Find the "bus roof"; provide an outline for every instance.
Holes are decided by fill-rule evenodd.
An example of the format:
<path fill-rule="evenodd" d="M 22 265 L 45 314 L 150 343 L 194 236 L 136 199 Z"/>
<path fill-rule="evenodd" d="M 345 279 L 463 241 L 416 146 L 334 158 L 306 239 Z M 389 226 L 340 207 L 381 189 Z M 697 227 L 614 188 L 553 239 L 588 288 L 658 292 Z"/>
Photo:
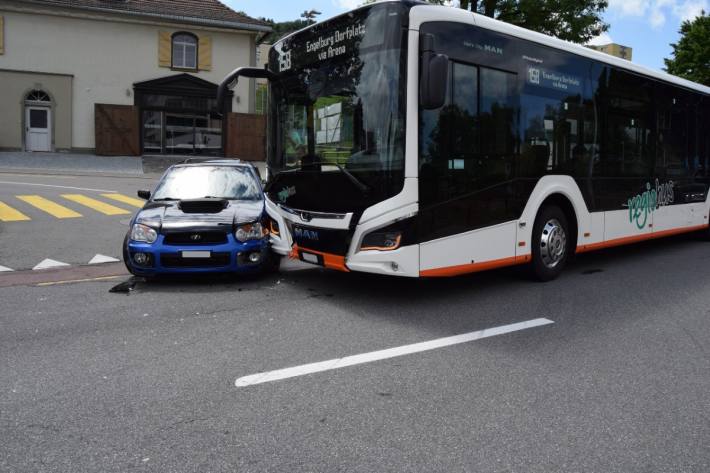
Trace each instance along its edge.
<path fill-rule="evenodd" d="M 336 19 L 355 11 L 383 4 L 394 3 L 403 4 L 411 8 L 410 13 L 410 29 L 419 30 L 422 23 L 437 21 L 448 21 L 473 25 L 489 30 L 505 34 L 552 48 L 558 50 L 567 52 L 639 74 L 705 94 L 710 96 L 710 87 L 656 70 L 579 45 L 484 16 L 476 13 L 453 7 L 429 4 L 420 0 L 379 0 L 378 2 L 361 6 L 348 12 L 332 17 L 318 24 Z M 314 24 L 281 38 L 278 42 L 312 28 Z"/>
<path fill-rule="evenodd" d="M 710 88 L 663 72 L 654 70 L 580 45 L 565 41 L 490 18 L 485 16 L 460 9 L 442 6 L 424 5 L 419 4 L 413 7 L 410 14 L 410 28 L 418 30 L 423 23 L 437 21 L 448 21 L 468 24 L 529 41 L 555 49 L 571 53 L 613 66 L 699 92 L 710 96 Z"/>

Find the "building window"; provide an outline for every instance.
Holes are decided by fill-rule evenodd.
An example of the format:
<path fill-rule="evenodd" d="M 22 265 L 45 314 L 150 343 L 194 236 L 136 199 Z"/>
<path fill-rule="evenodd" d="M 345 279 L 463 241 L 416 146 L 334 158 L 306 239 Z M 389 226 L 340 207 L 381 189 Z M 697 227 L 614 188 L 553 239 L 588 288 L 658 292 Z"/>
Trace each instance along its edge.
<path fill-rule="evenodd" d="M 32 90 L 27 94 L 26 99 L 27 102 L 51 102 L 51 99 L 47 93 L 41 90 Z"/>
<path fill-rule="evenodd" d="M 197 69 L 198 40 L 194 35 L 187 33 L 175 33 L 172 38 L 172 67 L 179 69 L 189 69 L 193 70 Z"/>
<path fill-rule="evenodd" d="M 266 114 L 268 105 L 268 84 L 256 84 L 256 93 L 255 100 L 256 98 L 255 113 L 261 115 Z"/>

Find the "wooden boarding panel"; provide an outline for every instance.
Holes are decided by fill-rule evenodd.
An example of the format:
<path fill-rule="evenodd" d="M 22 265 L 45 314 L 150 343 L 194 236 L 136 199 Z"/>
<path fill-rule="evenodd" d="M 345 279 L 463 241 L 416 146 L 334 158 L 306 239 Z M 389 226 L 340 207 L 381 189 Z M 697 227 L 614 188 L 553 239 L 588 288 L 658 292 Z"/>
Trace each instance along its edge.
<path fill-rule="evenodd" d="M 227 134 L 225 154 L 227 157 L 238 158 L 253 161 L 265 161 L 266 157 L 266 115 L 229 113 L 227 119 Z"/>
<path fill-rule="evenodd" d="M 140 121 L 138 108 L 133 106 L 102 104 L 95 104 L 95 122 L 96 154 L 104 156 L 140 156 Z"/>

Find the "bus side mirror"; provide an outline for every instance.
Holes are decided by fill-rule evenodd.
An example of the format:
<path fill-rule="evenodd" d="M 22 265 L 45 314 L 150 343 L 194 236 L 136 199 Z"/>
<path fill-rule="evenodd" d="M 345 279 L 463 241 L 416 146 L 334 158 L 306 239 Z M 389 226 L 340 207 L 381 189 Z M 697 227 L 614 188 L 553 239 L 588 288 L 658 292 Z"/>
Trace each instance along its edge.
<path fill-rule="evenodd" d="M 437 54 L 433 52 L 434 38 L 430 35 L 424 35 L 422 39 L 422 53 L 420 83 L 420 102 L 423 109 L 428 110 L 438 109 L 445 104 L 449 74 L 449 56 L 442 54 Z"/>
<path fill-rule="evenodd" d="M 149 200 L 151 196 L 151 192 L 147 190 L 140 190 L 137 192 L 137 196 L 142 199 L 147 200 Z"/>

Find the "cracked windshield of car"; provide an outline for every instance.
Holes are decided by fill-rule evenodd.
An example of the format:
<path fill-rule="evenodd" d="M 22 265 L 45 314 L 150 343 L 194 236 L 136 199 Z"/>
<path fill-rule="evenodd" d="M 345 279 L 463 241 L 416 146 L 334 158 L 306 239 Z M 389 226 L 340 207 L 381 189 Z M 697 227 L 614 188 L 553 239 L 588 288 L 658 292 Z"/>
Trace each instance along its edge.
<path fill-rule="evenodd" d="M 203 166 L 197 167 L 187 166 L 173 168 L 164 178 L 156 190 L 154 196 L 154 200 L 167 200 L 213 198 L 256 201 L 262 198 L 259 183 L 254 174 L 247 169 L 231 166 Z"/>

